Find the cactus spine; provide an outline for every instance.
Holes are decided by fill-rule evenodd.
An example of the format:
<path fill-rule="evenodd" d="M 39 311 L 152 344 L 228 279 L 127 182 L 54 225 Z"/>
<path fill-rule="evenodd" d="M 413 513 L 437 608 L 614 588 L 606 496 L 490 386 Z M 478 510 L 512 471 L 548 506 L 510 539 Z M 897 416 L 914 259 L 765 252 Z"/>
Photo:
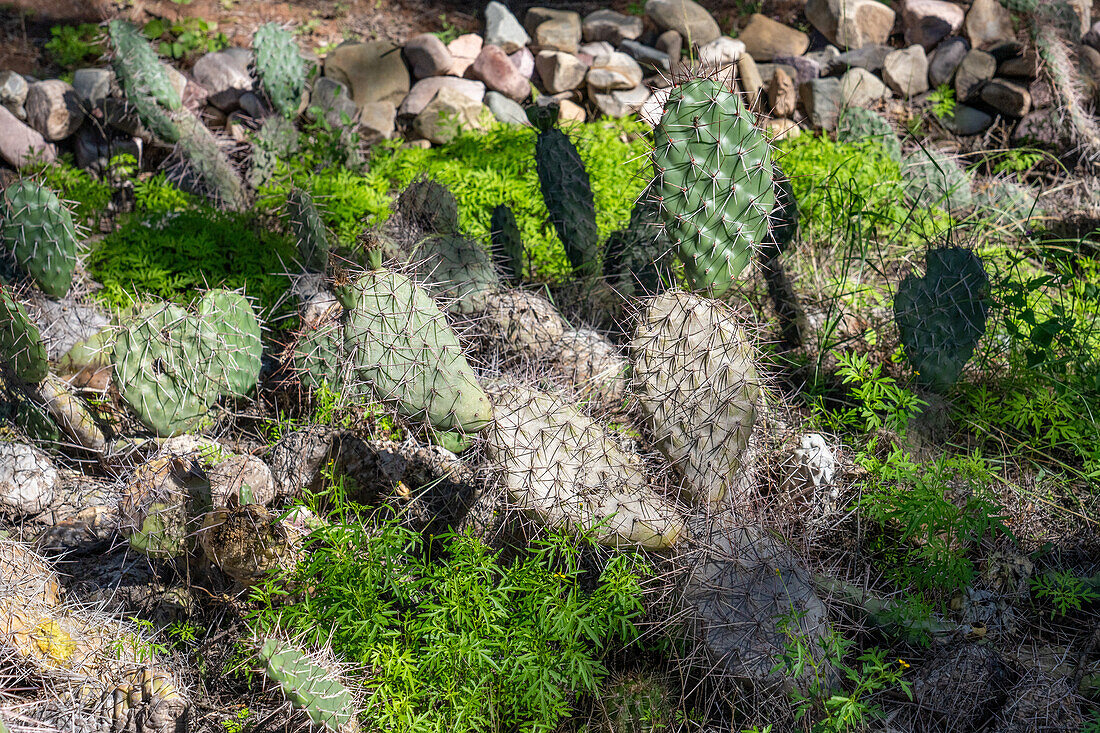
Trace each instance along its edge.
<path fill-rule="evenodd" d="M 756 129 L 754 115 L 745 109 L 739 96 L 716 79 L 691 79 L 674 86 L 654 134 L 653 164 L 655 176 L 651 193 L 657 198 L 668 235 L 683 265 L 689 286 L 718 298 L 727 293 L 735 279 L 747 268 L 767 232 L 769 216 L 774 205 L 773 176 L 770 145 Z"/>
<path fill-rule="evenodd" d="M 274 108 L 282 117 L 290 119 L 297 115 L 306 83 L 306 67 L 292 33 L 274 23 L 266 23 L 258 28 L 253 37 L 253 46 L 257 75 Z"/>
<path fill-rule="evenodd" d="M 358 730 L 356 715 L 357 703 L 352 693 L 340 680 L 337 674 L 311 659 L 303 652 L 286 643 L 273 639 L 266 639 L 261 643 L 257 656 L 263 662 L 265 675 L 277 685 L 295 708 L 303 711 L 313 724 L 333 733 L 351 733 Z"/>
<path fill-rule="evenodd" d="M 292 188 L 287 197 L 287 207 L 290 226 L 296 238 L 299 255 L 303 266 L 314 271 L 324 272 L 328 264 L 331 245 L 329 234 L 309 193 L 299 188 Z"/>
<path fill-rule="evenodd" d="M 25 309 L 12 295 L 8 288 L 0 286 L 0 333 L 0 354 L 19 380 L 29 383 L 39 383 L 48 375 L 48 362 L 46 350 L 38 329 L 31 321 Z"/>
<path fill-rule="evenodd" d="M 0 217 L 4 224 L 0 233 L 6 245 L 13 251 L 18 264 L 26 270 L 46 294 L 56 298 L 64 297 L 69 292 L 76 263 L 77 246 L 76 231 L 71 214 L 51 190 L 26 179 L 5 189 Z"/>

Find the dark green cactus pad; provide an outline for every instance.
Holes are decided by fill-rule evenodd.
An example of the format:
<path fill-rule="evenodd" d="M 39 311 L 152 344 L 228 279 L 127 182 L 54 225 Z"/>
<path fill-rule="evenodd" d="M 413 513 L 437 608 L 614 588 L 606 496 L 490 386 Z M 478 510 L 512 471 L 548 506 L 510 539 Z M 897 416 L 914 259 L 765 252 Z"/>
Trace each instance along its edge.
<path fill-rule="evenodd" d="M 76 229 L 70 212 L 50 189 L 28 179 L 7 187 L 4 193 L 0 214 L 3 224 L 0 234 L 6 246 L 12 250 L 19 265 L 26 270 L 45 293 L 56 298 L 64 297 L 70 289 L 77 260 L 77 242 Z"/>
<path fill-rule="evenodd" d="M 262 642 L 257 655 L 264 665 L 264 672 L 268 679 L 275 683 L 295 708 L 304 712 L 313 724 L 332 733 L 345 733 L 355 729 L 358 704 L 353 694 L 340 680 L 339 671 L 324 667 L 311 659 L 303 652 L 283 642 L 273 639 L 267 639 Z"/>
<path fill-rule="evenodd" d="M 668 235 L 683 265 L 688 285 L 718 298 L 726 294 L 735 280 L 747 269 L 764 238 L 775 199 L 770 145 L 755 127 L 755 118 L 744 106 L 739 96 L 717 79 L 694 79 L 673 86 L 654 135 L 654 178 L 652 194 L 658 199 Z"/>
<path fill-rule="evenodd" d="M 512 209 L 503 203 L 493 209 L 490 220 L 491 255 L 494 262 L 505 278 L 517 284 L 522 280 L 526 256 L 521 234 Z"/>
<path fill-rule="evenodd" d="M 433 297 L 445 303 L 447 312 L 469 315 L 484 310 L 486 296 L 500 288 L 500 278 L 493 264 L 490 254 L 477 242 L 459 235 L 436 235 L 427 238 L 415 246 L 409 258 L 421 274 L 424 286 Z"/>
<path fill-rule="evenodd" d="M 32 383 L 41 382 L 48 374 L 48 361 L 46 349 L 38 329 L 30 319 L 25 309 L 12 295 L 7 287 L 0 286 L 0 317 L 4 321 L 0 326 L 0 353 L 7 364 L 17 378 L 23 382 Z"/>
<path fill-rule="evenodd" d="M 338 319 L 332 319 L 315 328 L 302 333 L 295 345 L 292 358 L 294 367 L 302 384 L 310 389 L 319 390 L 323 384 L 327 384 L 328 388 L 343 392 L 347 382 L 349 358 L 344 338 L 344 326 Z"/>
<path fill-rule="evenodd" d="M 293 187 L 287 197 L 287 211 L 290 227 L 295 236 L 302 265 L 308 269 L 324 273 L 328 265 L 331 243 L 330 236 L 309 192 Z"/>
<path fill-rule="evenodd" d="M 565 249 L 568 260 L 575 271 L 586 275 L 597 274 L 599 245 L 594 200 L 590 180 L 578 150 L 567 134 L 552 125 L 556 115 L 556 107 L 534 107 L 528 109 L 528 116 L 536 121 L 538 132 L 535 151 L 536 167 L 543 198 L 553 224 Z"/>
<path fill-rule="evenodd" d="M 275 23 L 266 23 L 258 28 L 253 37 L 253 47 L 256 71 L 262 86 L 276 111 L 285 118 L 292 118 L 296 115 L 302 100 L 307 76 L 305 63 L 292 33 Z"/>
<path fill-rule="evenodd" d="M 955 211 L 968 208 L 972 203 L 971 183 L 969 175 L 953 160 L 936 149 L 918 149 L 903 158 L 901 168 L 907 196 L 917 205 L 926 208 L 938 207 L 951 211 Z"/>
<path fill-rule="evenodd" d="M 902 159 L 901 143 L 896 132 L 889 122 L 876 112 L 859 107 L 850 107 L 843 110 L 837 126 L 836 136 L 838 141 L 849 143 L 874 142 L 881 145 L 888 158 L 900 163 Z"/>
<path fill-rule="evenodd" d="M 784 253 L 797 232 L 800 214 L 797 201 L 790 181 L 778 166 L 774 166 L 775 175 L 774 184 L 776 205 L 772 213 L 769 229 L 760 255 L 767 260 Z"/>
<path fill-rule="evenodd" d="M 943 391 L 955 384 L 985 331 L 989 307 L 990 283 L 981 260 L 970 250 L 958 247 L 931 249 L 926 256 L 926 272 L 922 278 L 911 272 L 902 282 L 894 298 L 895 319 L 906 355 L 920 381 L 933 389 Z"/>
<path fill-rule="evenodd" d="M 282 116 L 274 115 L 265 120 L 258 131 L 253 142 L 252 157 L 252 165 L 249 181 L 253 188 L 258 188 L 270 182 L 291 157 L 298 152 L 300 145 L 299 134 L 293 123 Z"/>
<path fill-rule="evenodd" d="M 220 289 L 207 292 L 200 300 L 197 309 L 198 318 L 213 344 L 208 372 L 212 380 L 219 385 L 219 393 L 236 397 L 244 397 L 256 387 L 262 363 L 262 352 L 261 327 L 250 300 L 240 293 Z"/>
<path fill-rule="evenodd" d="M 666 238 L 656 201 L 644 192 L 633 207 L 629 224 L 625 229 L 615 231 L 609 236 L 604 248 L 604 275 L 609 285 L 625 296 L 655 295 L 663 291 L 674 279 L 671 242 Z"/>
<path fill-rule="evenodd" d="M 410 183 L 402 192 L 398 199 L 396 209 L 402 218 L 414 221 L 423 233 L 428 234 L 434 233 L 441 234 L 457 232 L 459 228 L 458 204 L 452 192 L 444 184 L 422 175 Z"/>
<path fill-rule="evenodd" d="M 134 110 L 143 126 L 160 139 L 167 143 L 178 141 L 179 131 L 172 112 L 181 110 L 183 106 L 181 97 L 172 84 L 166 67 L 162 64 L 153 48 L 136 27 L 124 20 L 113 20 L 108 25 L 110 44 L 113 50 L 112 66 L 127 102 Z"/>

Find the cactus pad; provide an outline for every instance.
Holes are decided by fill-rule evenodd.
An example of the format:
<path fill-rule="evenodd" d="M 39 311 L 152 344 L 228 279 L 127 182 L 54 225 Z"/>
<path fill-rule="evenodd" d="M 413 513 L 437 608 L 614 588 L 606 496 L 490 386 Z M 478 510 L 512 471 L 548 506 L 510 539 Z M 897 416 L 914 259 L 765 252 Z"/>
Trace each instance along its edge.
<path fill-rule="evenodd" d="M 286 118 L 293 118 L 299 109 L 306 83 L 306 67 L 292 33 L 275 23 L 266 23 L 258 28 L 253 37 L 253 48 L 257 75 L 273 106 L 279 114 Z"/>
<path fill-rule="evenodd" d="M 296 238 L 299 255 L 303 266 L 314 271 L 324 272 L 327 268 L 331 246 L 329 233 L 323 222 L 311 196 L 308 192 L 298 188 L 292 188 L 287 197 L 287 210 L 290 226 Z"/>
<path fill-rule="evenodd" d="M 46 350 L 38 329 L 31 321 L 25 309 L 12 295 L 8 288 L 0 286 L 0 328 L 0 354 L 18 379 L 28 383 L 38 383 L 48 375 L 48 363 Z"/>
<path fill-rule="evenodd" d="M 854 143 L 869 141 L 882 145 L 884 153 L 891 159 L 900 163 L 902 158 L 901 142 L 897 134 L 889 122 L 876 112 L 859 107 L 850 107 L 843 111 L 838 122 L 836 135 L 839 142 Z"/>
<path fill-rule="evenodd" d="M 209 371 L 211 379 L 218 384 L 220 393 L 240 397 L 247 395 L 256 385 L 260 373 L 262 353 L 261 328 L 249 299 L 239 293 L 219 289 L 209 291 L 200 299 L 197 310 L 198 317 L 213 344 Z"/>
<path fill-rule="evenodd" d="M 934 149 L 918 149 L 903 158 L 901 168 L 907 195 L 915 204 L 925 208 L 939 207 L 951 211 L 968 208 L 972 203 L 971 184 L 969 176 L 956 162 L 944 154 Z"/>
<path fill-rule="evenodd" d="M 351 691 L 340 681 L 338 672 L 316 662 L 303 652 L 284 642 L 273 639 L 265 639 L 260 646 L 257 657 L 263 662 L 265 675 L 279 687 L 294 707 L 305 712 L 313 724 L 333 733 L 348 733 L 359 728 L 356 721 L 357 702 Z"/>
<path fill-rule="evenodd" d="M 492 246 L 492 257 L 498 268 L 508 280 L 514 283 L 520 282 L 523 276 L 525 256 L 525 251 L 520 232 L 513 211 L 507 205 L 501 204 L 493 209 L 490 220 L 490 234 Z"/>
<path fill-rule="evenodd" d="M 75 226 L 70 212 L 50 189 L 26 179 L 4 190 L 0 219 L 3 223 L 0 233 L 6 246 L 12 250 L 19 265 L 26 270 L 46 294 L 56 298 L 64 297 L 70 288 L 76 263 L 77 243 Z"/>

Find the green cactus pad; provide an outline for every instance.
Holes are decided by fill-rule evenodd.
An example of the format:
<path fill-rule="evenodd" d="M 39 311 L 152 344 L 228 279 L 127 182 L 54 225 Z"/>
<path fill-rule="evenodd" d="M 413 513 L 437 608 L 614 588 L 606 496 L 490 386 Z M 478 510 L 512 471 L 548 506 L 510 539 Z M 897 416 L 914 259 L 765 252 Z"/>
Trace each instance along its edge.
<path fill-rule="evenodd" d="M 301 382 L 310 389 L 319 390 L 324 383 L 331 389 L 343 392 L 347 382 L 348 356 L 344 338 L 344 326 L 338 320 L 334 319 L 325 322 L 316 328 L 307 331 L 300 336 L 293 350 L 293 364 Z"/>
<path fill-rule="evenodd" d="M 244 185 L 240 175 L 220 147 L 216 138 L 200 119 L 188 111 L 178 114 L 179 148 L 204 187 L 206 195 L 216 203 L 230 209 L 241 210 L 245 203 L 245 194 Z"/>
<path fill-rule="evenodd" d="M 182 99 L 172 84 L 166 67 L 162 64 L 153 48 L 136 27 L 124 20 L 113 20 L 108 25 L 110 44 L 113 50 L 112 66 L 127 102 L 133 108 L 142 124 L 155 136 L 168 143 L 175 143 L 180 135 L 172 112 L 183 109 Z"/>
<path fill-rule="evenodd" d="M 309 193 L 299 188 L 292 188 L 287 197 L 287 213 L 291 230 L 295 236 L 302 266 L 323 273 L 327 269 L 331 244 L 330 235 Z"/>
<path fill-rule="evenodd" d="M 434 233 L 443 234 L 457 232 L 459 227 L 458 203 L 452 192 L 444 185 L 423 175 L 413 181 L 403 190 L 398 199 L 396 209 L 402 218 L 413 221 L 426 234 Z"/>
<path fill-rule="evenodd" d="M 902 159 L 901 143 L 895 130 L 885 118 L 875 112 L 859 107 L 850 107 L 843 110 L 838 122 L 836 136 L 838 141 L 849 143 L 872 142 L 880 144 L 889 158 L 900 163 Z"/>
<path fill-rule="evenodd" d="M 28 383 L 38 383 L 48 375 L 48 365 L 47 353 L 38 329 L 30 319 L 26 311 L 20 303 L 15 300 L 8 288 L 0 286 L 0 318 L 3 322 L 0 326 L 0 354 L 17 378 Z"/>
<path fill-rule="evenodd" d="M 446 304 L 448 312 L 468 315 L 484 310 L 486 296 L 500 288 L 500 278 L 493 264 L 490 254 L 477 242 L 459 235 L 437 235 L 426 238 L 414 247 L 409 260 L 416 265 L 430 294 Z"/>
<path fill-rule="evenodd" d="M 935 149 L 918 149 L 903 158 L 901 168 L 907 195 L 915 204 L 925 208 L 939 207 L 952 212 L 969 207 L 972 203 L 971 183 L 969 175 L 952 159 Z"/>
<path fill-rule="evenodd" d="M 656 295 L 674 280 L 671 243 L 665 235 L 655 201 L 646 192 L 634 205 L 627 228 L 613 232 L 604 245 L 604 275 L 609 285 L 625 296 Z"/>
<path fill-rule="evenodd" d="M 769 217 L 775 202 L 770 146 L 754 125 L 754 115 L 745 109 L 739 96 L 716 79 L 693 79 L 674 86 L 654 134 L 653 160 L 655 177 L 652 194 L 657 198 L 668 235 L 684 265 L 685 277 L 692 288 L 719 297 L 728 292 L 734 280 L 746 270 L 767 232 Z"/>
<path fill-rule="evenodd" d="M 56 298 L 64 297 L 69 292 L 76 263 L 77 243 L 76 230 L 71 214 L 51 190 L 30 180 L 25 180 L 5 188 L 0 216 L 3 223 L 0 233 L 6 246 L 12 250 L 19 265 L 26 270 L 46 294 Z"/>
<path fill-rule="evenodd" d="M 299 134 L 293 123 L 280 115 L 273 115 L 265 120 L 254 138 L 252 153 L 252 165 L 249 181 L 253 188 L 258 188 L 270 182 L 280 170 L 299 149 Z"/>
<path fill-rule="evenodd" d="M 493 260 L 504 276 L 513 283 L 519 283 L 523 276 L 525 258 L 525 251 L 520 231 L 512 209 L 502 203 L 493 209 L 490 220 L 491 251 Z"/>
<path fill-rule="evenodd" d="M 292 33 L 275 23 L 266 23 L 258 28 L 253 37 L 253 47 L 256 71 L 262 86 L 277 112 L 285 118 L 292 118 L 297 114 L 306 85 L 306 67 L 297 44 Z"/>
<path fill-rule="evenodd" d="M 265 675 L 278 686 L 294 707 L 305 712 L 313 724 L 333 733 L 347 733 L 356 727 L 356 711 L 358 706 L 353 693 L 340 681 L 338 673 L 315 662 L 303 652 L 283 642 L 273 639 L 267 639 L 262 642 L 257 655 L 264 665 Z"/>
<path fill-rule="evenodd" d="M 219 289 L 209 291 L 200 299 L 197 310 L 198 318 L 213 345 L 208 371 L 212 380 L 220 386 L 219 393 L 239 397 L 247 395 L 256 386 L 260 372 L 262 355 L 261 327 L 249 299 L 240 293 Z"/>

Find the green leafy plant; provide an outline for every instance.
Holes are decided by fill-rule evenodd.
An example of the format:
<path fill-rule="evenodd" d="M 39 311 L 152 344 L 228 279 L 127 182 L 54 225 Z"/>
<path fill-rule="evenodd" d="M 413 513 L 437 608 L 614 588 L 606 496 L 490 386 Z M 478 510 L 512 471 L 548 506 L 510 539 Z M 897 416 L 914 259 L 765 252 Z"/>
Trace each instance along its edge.
<path fill-rule="evenodd" d="M 105 46 L 102 28 L 94 24 L 81 24 L 75 26 L 67 25 L 55 26 L 50 29 L 51 38 L 45 45 L 45 49 L 53 63 L 67 69 L 73 69 L 94 62 L 104 53 Z"/>
<path fill-rule="evenodd" d="M 838 373 L 842 383 L 849 386 L 853 404 L 836 411 L 827 411 L 820 400 L 816 404 L 815 414 L 833 429 L 850 429 L 861 435 L 872 434 L 881 429 L 904 433 L 913 417 L 927 404 L 913 393 L 897 384 L 895 379 L 883 374 L 883 364 L 872 364 L 869 356 L 848 352 L 833 352 L 838 361 Z"/>
<path fill-rule="evenodd" d="M 956 105 L 955 90 L 950 84 L 945 83 L 940 85 L 928 94 L 928 100 L 932 106 L 931 110 L 934 116 L 941 121 L 954 118 Z"/>
<path fill-rule="evenodd" d="M 91 225 L 97 222 L 110 202 L 112 193 L 109 185 L 96 179 L 87 171 L 77 167 L 71 153 L 64 153 L 54 163 L 33 165 L 20 170 L 24 175 L 38 177 L 48 187 L 53 190 L 70 205 L 75 218 L 84 225 Z"/>
<path fill-rule="evenodd" d="M 158 17 L 150 21 L 143 27 L 143 34 L 152 41 L 159 42 L 158 50 L 161 55 L 177 59 L 222 50 L 229 46 L 225 33 L 217 31 L 217 22 L 210 22 L 198 17 L 189 17 L 173 22 Z"/>
<path fill-rule="evenodd" d="M 993 168 L 994 176 L 1006 173 L 1025 173 L 1031 170 L 1045 159 L 1051 159 L 1051 155 L 1040 150 L 1025 148 L 1010 148 L 991 156 L 996 161 Z"/>
<path fill-rule="evenodd" d="M 441 30 L 434 33 L 440 40 L 445 45 L 456 39 L 460 34 L 460 30 L 452 23 L 448 19 L 446 13 L 440 13 L 439 19 Z"/>
<path fill-rule="evenodd" d="M 252 711 L 246 707 L 242 707 L 233 713 L 232 717 L 220 721 L 222 726 L 227 733 L 243 733 L 250 722 L 252 718 Z"/>
<path fill-rule="evenodd" d="M 1051 617 L 1063 616 L 1072 611 L 1080 611 L 1084 605 L 1100 600 L 1100 592 L 1089 586 L 1080 578 L 1068 571 L 1059 571 L 1036 576 L 1029 581 L 1036 599 L 1047 602 L 1053 607 L 1050 613 Z"/>

